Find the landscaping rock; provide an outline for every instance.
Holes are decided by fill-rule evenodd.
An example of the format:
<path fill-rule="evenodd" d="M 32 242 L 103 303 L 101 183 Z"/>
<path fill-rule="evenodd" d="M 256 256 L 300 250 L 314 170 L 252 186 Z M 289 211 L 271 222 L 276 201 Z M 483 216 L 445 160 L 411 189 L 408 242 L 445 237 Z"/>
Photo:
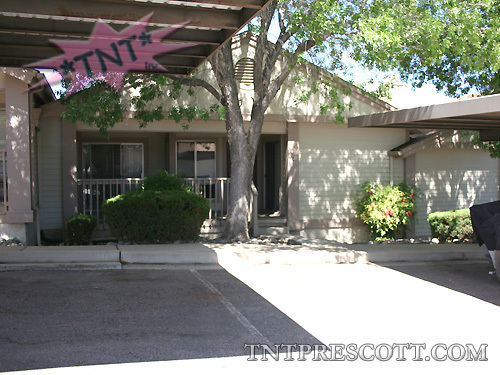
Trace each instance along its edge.
<path fill-rule="evenodd" d="M 14 239 L 2 238 L 0 241 L 0 246 L 24 246 L 24 244 L 16 237 L 12 238 Z"/>

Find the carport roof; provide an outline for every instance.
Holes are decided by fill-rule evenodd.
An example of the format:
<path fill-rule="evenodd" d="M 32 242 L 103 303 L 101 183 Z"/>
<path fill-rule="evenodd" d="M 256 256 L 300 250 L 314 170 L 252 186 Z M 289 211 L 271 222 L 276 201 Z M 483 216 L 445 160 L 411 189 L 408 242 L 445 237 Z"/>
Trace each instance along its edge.
<path fill-rule="evenodd" d="M 142 18 L 154 11 L 150 24 L 150 31 L 190 21 L 189 25 L 176 31 L 167 37 L 164 41 L 190 43 L 196 46 L 177 51 L 173 53 L 156 56 L 155 60 L 167 68 L 170 74 L 187 75 L 200 65 L 222 44 L 234 35 L 268 4 L 270 0 L 185 0 L 181 1 L 161 0 L 16 0 L 0 2 L 0 66 L 11 67 L 22 67 L 42 60 L 61 55 L 61 51 L 49 39 L 62 39 L 85 40 L 90 36 L 94 26 L 99 18 L 105 21 L 117 31 Z"/>
<path fill-rule="evenodd" d="M 500 94 L 462 100 L 458 100 L 454 102 L 423 107 L 413 108 L 396 111 L 392 111 L 356 117 L 348 118 L 348 127 L 367 127 L 390 128 L 421 129 L 431 129 L 476 130 L 480 131 L 480 136 L 482 140 L 496 140 L 500 139 Z"/>

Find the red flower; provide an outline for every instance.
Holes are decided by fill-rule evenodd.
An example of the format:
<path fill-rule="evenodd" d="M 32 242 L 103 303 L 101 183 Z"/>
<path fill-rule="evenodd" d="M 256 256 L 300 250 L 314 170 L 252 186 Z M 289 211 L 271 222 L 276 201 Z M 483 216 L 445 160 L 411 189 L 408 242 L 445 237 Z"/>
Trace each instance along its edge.
<path fill-rule="evenodd" d="M 388 211 L 388 214 L 391 216 L 395 215 L 394 214 L 394 212 L 392 208 L 391 207 Z"/>
<path fill-rule="evenodd" d="M 413 216 L 413 213 L 411 211 L 407 211 L 406 214 L 408 217 Z"/>
<path fill-rule="evenodd" d="M 406 202 L 405 198 L 403 196 L 402 201 L 403 203 Z"/>

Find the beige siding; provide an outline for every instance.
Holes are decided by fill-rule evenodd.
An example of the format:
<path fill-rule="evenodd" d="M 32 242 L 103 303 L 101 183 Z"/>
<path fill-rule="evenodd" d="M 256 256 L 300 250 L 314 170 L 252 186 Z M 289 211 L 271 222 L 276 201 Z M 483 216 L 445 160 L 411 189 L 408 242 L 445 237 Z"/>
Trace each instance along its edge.
<path fill-rule="evenodd" d="M 62 161 L 61 125 L 59 119 L 45 119 L 40 125 L 40 130 L 38 134 L 39 157 L 40 207 L 40 221 L 42 230 L 63 228 L 62 178 Z"/>
<path fill-rule="evenodd" d="M 415 235 L 420 236 L 430 236 L 430 230 L 427 220 L 428 213 L 444 210 L 467 208 L 472 205 L 497 200 L 499 196 L 499 159 L 492 159 L 485 151 L 470 149 L 427 149 L 416 154 L 416 184 L 421 192 L 421 196 L 417 201 L 417 222 L 415 226 Z"/>
<path fill-rule="evenodd" d="M 321 124 L 301 124 L 299 133 L 300 143 L 300 158 L 299 167 L 300 185 L 299 202 L 300 216 L 302 220 L 318 219 L 327 220 L 338 220 L 354 218 L 355 214 L 354 199 L 359 190 L 359 185 L 367 181 L 379 181 L 385 184 L 390 183 L 390 162 L 386 152 L 404 142 L 406 134 L 404 130 L 395 130 L 349 129 L 345 126 Z M 394 183 L 403 182 L 403 163 L 399 160 L 395 160 L 393 165 Z"/>

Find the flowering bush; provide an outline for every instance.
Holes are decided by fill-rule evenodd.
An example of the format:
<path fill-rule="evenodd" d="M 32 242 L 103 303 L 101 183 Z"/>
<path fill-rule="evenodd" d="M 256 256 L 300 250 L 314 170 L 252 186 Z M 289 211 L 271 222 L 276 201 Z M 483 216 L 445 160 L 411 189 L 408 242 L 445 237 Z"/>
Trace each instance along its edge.
<path fill-rule="evenodd" d="M 357 203 L 357 213 L 361 220 L 369 226 L 372 237 L 376 240 L 394 239 L 396 231 L 400 230 L 405 231 L 413 221 L 415 217 L 415 206 L 414 199 L 416 194 L 415 189 L 410 187 L 405 184 L 400 184 L 396 186 L 384 186 L 378 183 L 369 182 L 362 185 L 362 194 Z"/>

